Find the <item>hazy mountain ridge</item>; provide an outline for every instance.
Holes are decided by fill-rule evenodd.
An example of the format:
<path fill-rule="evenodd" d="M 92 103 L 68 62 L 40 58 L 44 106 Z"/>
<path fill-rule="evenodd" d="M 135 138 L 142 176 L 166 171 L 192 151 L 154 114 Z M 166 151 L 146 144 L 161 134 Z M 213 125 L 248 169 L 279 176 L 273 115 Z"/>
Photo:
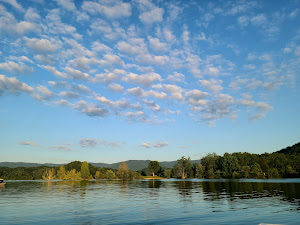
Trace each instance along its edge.
<path fill-rule="evenodd" d="M 47 163 L 43 164 L 37 163 L 13 162 L 0 162 L 0 167 L 7 167 L 11 168 L 24 167 L 31 167 L 46 166 L 51 167 L 65 165 L 67 164 L 61 164 Z M 129 169 L 134 170 L 141 170 L 148 167 L 150 160 L 127 160 L 129 161 L 125 161 Z M 272 153 L 279 153 L 289 155 L 299 155 L 300 153 L 300 142 L 292 146 L 287 147 L 278 151 Z M 88 162 L 91 164 L 97 167 L 106 168 L 118 169 L 119 165 L 121 162 L 109 164 L 107 163 L 98 163 Z M 161 161 L 160 165 L 165 168 L 172 168 L 175 164 L 178 161 Z M 200 160 L 191 160 L 191 163 L 200 163 Z"/>
<path fill-rule="evenodd" d="M 7 167 L 11 168 L 24 167 L 31 167 L 46 166 L 51 167 L 64 165 L 66 164 L 57 164 L 49 163 L 43 164 L 35 163 L 15 162 L 0 162 L 0 167 Z M 141 170 L 148 167 L 150 160 L 127 160 L 129 161 L 125 161 L 129 169 L 134 170 Z M 119 165 L 121 162 L 109 164 L 107 163 L 96 163 L 88 162 L 91 164 L 97 167 L 107 168 L 118 169 Z M 165 168 L 172 168 L 175 164 L 178 161 L 162 161 L 164 162 L 160 162 L 160 165 Z M 192 163 L 200 163 L 200 160 L 191 160 Z"/>

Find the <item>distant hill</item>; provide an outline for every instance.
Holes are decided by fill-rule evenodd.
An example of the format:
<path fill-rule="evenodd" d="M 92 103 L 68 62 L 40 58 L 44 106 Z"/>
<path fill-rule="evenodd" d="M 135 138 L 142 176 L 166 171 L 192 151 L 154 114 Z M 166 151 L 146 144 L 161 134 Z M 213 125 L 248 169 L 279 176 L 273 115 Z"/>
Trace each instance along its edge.
<path fill-rule="evenodd" d="M 290 146 L 281 150 L 280 150 L 275 153 L 280 153 L 288 155 L 299 155 L 300 153 L 300 142 L 296 144 L 290 147 Z"/>
<path fill-rule="evenodd" d="M 51 167 L 63 165 L 64 164 L 59 164 L 47 163 L 43 164 L 35 163 L 16 162 L 0 162 L 0 167 L 7 167 L 11 168 L 24 167 L 31 167 L 46 166 Z"/>
<path fill-rule="evenodd" d="M 30 167 L 47 166 L 51 167 L 65 165 L 63 164 L 53 164 L 49 163 L 43 164 L 35 163 L 15 162 L 0 162 L 0 167 L 7 167 L 11 168 L 24 167 Z M 125 161 L 129 169 L 136 171 L 137 170 L 141 170 L 148 167 L 150 160 L 127 160 L 129 161 Z M 89 163 L 97 167 L 107 168 L 118 169 L 120 162 L 111 164 L 103 163 Z M 165 168 L 172 168 L 175 164 L 178 161 L 162 161 L 164 162 L 160 162 L 160 165 Z M 200 160 L 191 160 L 191 163 L 200 163 Z"/>

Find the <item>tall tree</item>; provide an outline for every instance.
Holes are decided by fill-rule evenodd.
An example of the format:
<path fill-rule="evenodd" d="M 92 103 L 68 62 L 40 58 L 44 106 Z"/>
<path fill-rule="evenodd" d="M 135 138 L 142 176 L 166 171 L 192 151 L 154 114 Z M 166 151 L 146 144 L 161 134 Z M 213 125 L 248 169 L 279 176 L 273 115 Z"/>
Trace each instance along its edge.
<path fill-rule="evenodd" d="M 176 161 L 178 162 L 174 165 L 173 169 L 173 173 L 176 178 L 178 178 L 185 179 L 193 176 L 193 172 L 192 165 L 190 161 L 190 157 L 186 158 L 184 156 L 180 159 Z"/>
<path fill-rule="evenodd" d="M 152 176 L 156 176 L 154 175 L 156 174 L 160 171 L 161 167 L 159 162 L 157 161 L 150 161 L 148 167 L 149 170 L 152 174 Z"/>
<path fill-rule="evenodd" d="M 129 172 L 128 167 L 126 163 L 127 162 L 121 162 L 119 166 L 119 168 L 117 174 L 119 178 L 119 179 L 124 180 L 129 179 Z"/>
<path fill-rule="evenodd" d="M 45 180 L 51 181 L 49 180 L 55 179 L 55 172 L 53 168 L 49 169 L 51 168 L 47 169 L 46 170 L 44 173 L 43 178 Z"/>
<path fill-rule="evenodd" d="M 88 163 L 85 161 L 84 161 L 81 166 L 81 173 L 82 179 L 89 179 L 90 175 L 90 172 Z"/>
<path fill-rule="evenodd" d="M 64 166 L 60 166 L 60 168 L 57 172 L 57 178 L 61 180 L 67 179 L 66 178 L 66 174 L 65 167 Z"/>

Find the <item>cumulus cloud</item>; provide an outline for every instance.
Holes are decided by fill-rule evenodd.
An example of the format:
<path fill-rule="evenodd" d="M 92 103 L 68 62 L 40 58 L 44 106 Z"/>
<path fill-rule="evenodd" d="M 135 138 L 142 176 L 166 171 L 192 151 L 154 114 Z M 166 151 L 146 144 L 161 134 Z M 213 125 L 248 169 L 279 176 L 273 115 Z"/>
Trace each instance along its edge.
<path fill-rule="evenodd" d="M 84 73 L 78 70 L 68 67 L 64 68 L 64 69 L 70 78 L 74 79 L 75 80 L 87 80 L 89 77 L 90 76 L 86 73 Z"/>
<path fill-rule="evenodd" d="M 222 84 L 222 80 L 211 79 L 209 80 L 200 80 L 201 85 L 210 90 L 214 92 L 214 93 L 218 93 L 222 91 L 223 89 Z"/>
<path fill-rule="evenodd" d="M 178 100 L 182 100 L 184 99 L 182 95 L 183 89 L 180 87 L 176 85 L 168 84 L 156 84 L 158 85 L 153 85 L 153 88 L 160 89 L 161 89 L 165 92 L 169 94 L 171 94 L 171 98 Z"/>
<path fill-rule="evenodd" d="M 175 71 L 173 75 L 168 75 L 167 80 L 168 80 L 175 83 L 176 82 L 184 82 L 185 78 L 185 76 L 183 74 L 176 72 Z"/>
<path fill-rule="evenodd" d="M 30 38 L 24 37 L 24 39 L 26 43 L 26 45 L 34 51 L 34 52 L 39 53 L 52 53 L 56 51 L 57 50 L 57 46 L 56 45 L 51 43 L 49 40 L 45 39 Z"/>
<path fill-rule="evenodd" d="M 111 91 L 118 92 L 123 92 L 124 91 L 124 87 L 119 84 L 115 83 L 111 83 L 113 84 L 109 84 L 108 87 Z"/>
<path fill-rule="evenodd" d="M 109 4 L 109 1 L 105 2 L 106 1 L 100 2 L 85 1 L 82 6 L 82 9 L 92 14 L 101 14 L 111 19 L 115 19 L 125 17 L 129 17 L 131 14 L 131 7 L 130 3 L 124 3 L 121 1 L 111 1 Z"/>
<path fill-rule="evenodd" d="M 47 70 L 56 76 L 62 78 L 67 78 L 67 74 L 61 72 L 55 69 L 57 68 L 50 66 L 48 66 L 41 65 L 39 66 Z"/>
<path fill-rule="evenodd" d="M 9 4 L 18 10 L 22 12 L 24 11 L 23 7 L 15 0 L 1 0 L 1 1 Z"/>
<path fill-rule="evenodd" d="M 150 46 L 152 49 L 153 50 L 157 52 L 164 52 L 168 50 L 168 48 L 166 44 L 166 43 L 161 42 L 158 38 L 154 38 L 150 36 L 148 36 L 148 38 Z"/>
<path fill-rule="evenodd" d="M 73 108 L 78 110 L 83 114 L 85 114 L 91 117 L 103 117 L 108 115 L 109 113 L 109 111 L 105 109 L 95 105 L 91 103 L 90 104 L 85 101 L 81 100 L 74 104 Z"/>
<path fill-rule="evenodd" d="M 2 69 L 17 75 L 20 74 L 34 73 L 34 69 L 30 67 L 29 67 L 23 63 L 22 62 L 16 63 L 12 61 L 7 61 L 9 62 L 1 63 L 0 64 L 0 70 Z"/>
<path fill-rule="evenodd" d="M 152 90 L 146 91 L 139 87 L 135 87 L 135 88 L 128 89 L 127 92 L 135 96 L 136 97 L 151 97 L 159 99 L 167 99 L 168 97 L 168 95 L 166 93 L 162 92 L 156 92 Z"/>
<path fill-rule="evenodd" d="M 56 0 L 57 3 L 61 6 L 67 10 L 74 11 L 76 10 L 76 7 L 73 1 L 71 0 Z"/>
<path fill-rule="evenodd" d="M 141 105 L 139 103 L 135 104 L 130 103 L 130 101 L 126 99 L 119 100 L 117 101 L 112 101 L 108 99 L 103 96 L 96 97 L 96 99 L 101 103 L 108 106 L 113 109 L 118 108 L 126 109 L 128 108 L 136 110 L 141 110 Z"/>
<path fill-rule="evenodd" d="M 163 19 L 164 9 L 155 7 L 149 11 L 144 12 L 140 14 L 139 18 L 143 23 L 147 24 L 151 24 L 159 22 L 162 22 Z"/>
<path fill-rule="evenodd" d="M 93 139 L 88 138 L 84 139 L 81 139 L 79 142 L 80 146 L 84 148 L 89 148 L 96 147 L 98 144 L 98 139 Z"/>
<path fill-rule="evenodd" d="M 42 85 L 39 85 L 36 89 L 34 93 L 32 93 L 32 97 L 37 100 L 40 101 L 44 101 L 49 100 L 55 96 L 55 95 L 56 94 L 51 91 L 46 87 Z"/>
<path fill-rule="evenodd" d="M 79 95 L 76 93 L 69 91 L 62 91 L 64 92 L 60 92 L 59 95 L 60 97 L 65 98 L 71 98 L 72 99 L 79 98 Z"/>
<path fill-rule="evenodd" d="M 120 76 L 126 74 L 126 71 L 118 69 L 113 69 L 112 71 L 106 70 L 106 73 L 96 74 L 93 80 L 91 81 L 95 82 L 106 83 L 110 83 L 114 81 L 120 80 Z"/>
<path fill-rule="evenodd" d="M 6 92 L 10 94 L 17 95 L 21 94 L 22 92 L 31 93 L 33 92 L 34 88 L 31 87 L 15 78 L 16 77 L 7 77 L 4 75 L 0 75 L 0 96 L 4 93 Z"/>
<path fill-rule="evenodd" d="M 161 76 L 159 74 L 152 72 L 153 73 L 142 74 L 144 75 L 139 75 L 134 73 L 130 73 L 126 75 L 123 79 L 123 81 L 128 82 L 134 83 L 140 85 L 148 87 L 152 85 L 154 81 L 159 81 L 161 80 Z"/>

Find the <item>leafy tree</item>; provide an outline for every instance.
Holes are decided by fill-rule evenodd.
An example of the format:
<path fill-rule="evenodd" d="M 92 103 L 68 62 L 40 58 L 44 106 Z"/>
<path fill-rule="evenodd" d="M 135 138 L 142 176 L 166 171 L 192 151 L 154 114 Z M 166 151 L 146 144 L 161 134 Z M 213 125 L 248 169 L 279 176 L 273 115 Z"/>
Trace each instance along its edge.
<path fill-rule="evenodd" d="M 73 161 L 65 165 L 66 172 L 67 171 L 71 171 L 73 169 L 77 170 L 76 171 L 76 172 L 80 172 L 81 170 L 82 162 L 78 161 Z"/>
<path fill-rule="evenodd" d="M 198 163 L 196 163 L 193 165 L 194 177 L 197 178 L 203 178 L 204 172 L 204 170 L 202 164 Z"/>
<path fill-rule="evenodd" d="M 126 162 L 121 162 L 119 166 L 119 168 L 117 174 L 118 178 L 122 180 L 126 180 L 129 179 L 129 172 Z"/>
<path fill-rule="evenodd" d="M 90 175 L 89 164 L 85 161 L 84 161 L 81 166 L 81 173 L 82 179 L 89 179 Z"/>
<path fill-rule="evenodd" d="M 107 172 L 106 170 L 106 178 L 109 179 L 114 179 L 115 178 L 115 174 L 112 170 L 108 170 Z"/>
<path fill-rule="evenodd" d="M 57 172 L 57 178 L 61 180 L 65 180 L 66 178 L 66 174 L 65 167 L 64 166 L 60 166 L 60 168 Z"/>
<path fill-rule="evenodd" d="M 186 158 L 184 156 L 180 159 L 176 161 L 178 162 L 174 165 L 173 169 L 173 173 L 176 178 L 186 179 L 187 178 L 193 177 L 193 172 L 192 165 L 190 161 L 190 157 Z"/>
<path fill-rule="evenodd" d="M 167 169 L 169 170 L 164 170 L 163 175 L 164 178 L 170 179 L 171 175 L 171 170 Z"/>
<path fill-rule="evenodd" d="M 161 169 L 161 167 L 158 161 L 150 161 L 148 167 L 149 170 L 152 174 L 152 176 L 156 176 L 154 175 L 157 174 Z"/>
<path fill-rule="evenodd" d="M 48 169 L 44 172 L 43 179 L 46 180 L 51 181 L 49 180 L 55 179 L 55 172 L 53 168 L 49 169 Z"/>
<path fill-rule="evenodd" d="M 220 156 L 219 156 L 215 153 L 211 153 L 213 154 L 209 154 L 201 159 L 201 163 L 204 168 L 204 176 L 207 178 L 214 178 L 214 171 L 215 171 L 221 167 L 217 164 L 220 164 Z"/>
<path fill-rule="evenodd" d="M 96 171 L 95 175 L 95 179 L 101 179 L 102 176 L 100 171 Z"/>
<path fill-rule="evenodd" d="M 82 178 L 81 174 L 80 172 L 76 172 L 75 168 L 74 170 L 73 168 L 72 170 L 67 172 L 66 177 L 67 180 L 81 180 Z"/>
<path fill-rule="evenodd" d="M 223 170 L 228 178 L 232 178 L 233 172 L 238 171 L 239 169 L 238 159 L 234 156 L 232 154 L 226 153 L 225 153 L 223 157 L 223 162 L 222 164 Z"/>

